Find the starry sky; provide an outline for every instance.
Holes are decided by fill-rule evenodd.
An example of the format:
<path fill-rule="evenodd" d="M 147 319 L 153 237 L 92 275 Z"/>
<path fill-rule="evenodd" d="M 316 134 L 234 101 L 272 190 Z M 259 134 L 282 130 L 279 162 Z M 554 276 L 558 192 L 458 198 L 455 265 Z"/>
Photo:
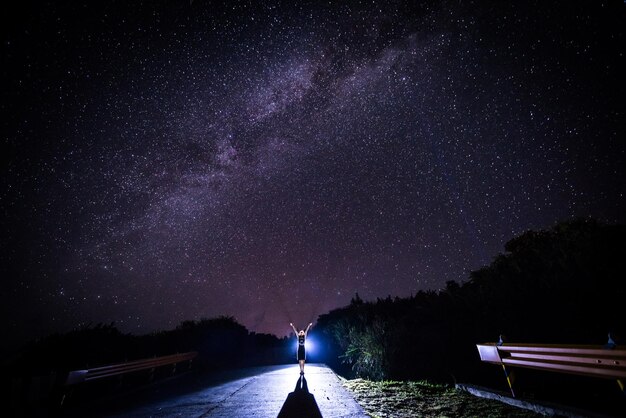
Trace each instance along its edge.
<path fill-rule="evenodd" d="M 466 281 L 469 272 L 489 263 L 515 235 L 578 216 L 591 216 L 607 222 L 626 222 L 624 115 L 624 6 L 622 2 L 468 1 L 158 1 L 130 2 L 120 1 L 24 3 L 19 9 L 2 12 L 1 120 L 3 156 L 0 195 L 2 241 L 0 299 L 3 328 L 17 341 L 100 322 L 114 322 L 124 332 L 141 333 L 173 328 L 183 320 L 230 314 L 252 331 L 287 335 L 290 321 L 302 327 L 326 311 L 347 304 L 357 291 L 364 300 L 441 289 L 448 280 Z"/>

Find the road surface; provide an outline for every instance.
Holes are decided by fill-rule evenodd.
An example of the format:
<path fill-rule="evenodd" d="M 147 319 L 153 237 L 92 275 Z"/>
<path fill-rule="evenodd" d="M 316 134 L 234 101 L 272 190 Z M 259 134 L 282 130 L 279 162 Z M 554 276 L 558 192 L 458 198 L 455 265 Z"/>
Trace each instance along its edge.
<path fill-rule="evenodd" d="M 306 364 L 304 379 L 300 379 L 298 364 L 288 365 L 261 367 L 241 370 L 217 382 L 209 382 L 207 387 L 197 388 L 191 392 L 167 397 L 111 415 L 105 415 L 111 417 L 219 417 L 228 418 L 241 417 L 292 417 L 321 417 L 328 418 L 351 417 L 364 417 L 368 416 L 343 386 L 335 373 L 323 364 Z"/>

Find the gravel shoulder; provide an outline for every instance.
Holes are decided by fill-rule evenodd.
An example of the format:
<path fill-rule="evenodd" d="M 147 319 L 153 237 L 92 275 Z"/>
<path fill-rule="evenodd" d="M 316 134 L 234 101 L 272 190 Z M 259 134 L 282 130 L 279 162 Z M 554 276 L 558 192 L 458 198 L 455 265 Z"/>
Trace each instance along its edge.
<path fill-rule="evenodd" d="M 396 418 L 411 417 L 491 417 L 496 418 L 503 417 L 528 418 L 542 416 L 530 411 L 524 410 L 493 400 L 485 399 L 476 397 L 447 385 L 434 384 L 426 381 L 387 381 L 377 382 L 362 379 L 344 380 L 343 384 L 353 395 L 355 399 L 372 418 L 392 417 Z"/>

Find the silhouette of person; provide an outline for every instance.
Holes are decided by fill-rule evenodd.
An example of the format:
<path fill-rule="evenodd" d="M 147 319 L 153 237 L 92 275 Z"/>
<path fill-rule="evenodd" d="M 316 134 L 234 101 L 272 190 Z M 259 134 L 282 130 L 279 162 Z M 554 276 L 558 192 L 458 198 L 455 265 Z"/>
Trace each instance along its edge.
<path fill-rule="evenodd" d="M 298 331 L 291 322 L 290 325 L 294 331 L 298 339 L 297 357 L 300 367 L 300 374 L 304 376 L 304 366 L 306 358 L 305 341 L 309 330 L 312 326 L 312 322 L 307 326 L 306 330 L 302 330 Z"/>
<path fill-rule="evenodd" d="M 278 418 L 322 418 L 320 410 L 315 400 L 314 395 L 309 392 L 307 382 L 303 375 L 301 375 L 293 392 L 289 394 L 278 415 Z"/>

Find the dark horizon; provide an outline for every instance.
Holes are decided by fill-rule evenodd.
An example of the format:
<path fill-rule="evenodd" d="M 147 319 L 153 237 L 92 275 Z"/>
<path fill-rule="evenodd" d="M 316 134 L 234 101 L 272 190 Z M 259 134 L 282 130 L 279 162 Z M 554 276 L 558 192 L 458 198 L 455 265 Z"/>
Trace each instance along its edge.
<path fill-rule="evenodd" d="M 2 19 L 2 102 L 3 172 L 0 188 L 2 230 L 0 303 L 7 346 L 92 323 L 115 323 L 123 332 L 141 334 L 173 328 L 185 320 L 231 315 L 252 332 L 288 335 L 290 321 L 300 328 L 327 311 L 348 304 L 357 292 L 365 301 L 445 288 L 446 281 L 466 281 L 469 272 L 489 264 L 509 240 L 528 230 L 547 229 L 562 220 L 591 217 L 607 223 L 626 224 L 623 66 L 625 6 L 620 2 L 505 2 L 495 5 L 483 0 L 462 6 L 455 2 L 328 3 L 167 2 L 133 3 L 111 1 L 85 4 L 27 3 L 6 12 Z"/>

